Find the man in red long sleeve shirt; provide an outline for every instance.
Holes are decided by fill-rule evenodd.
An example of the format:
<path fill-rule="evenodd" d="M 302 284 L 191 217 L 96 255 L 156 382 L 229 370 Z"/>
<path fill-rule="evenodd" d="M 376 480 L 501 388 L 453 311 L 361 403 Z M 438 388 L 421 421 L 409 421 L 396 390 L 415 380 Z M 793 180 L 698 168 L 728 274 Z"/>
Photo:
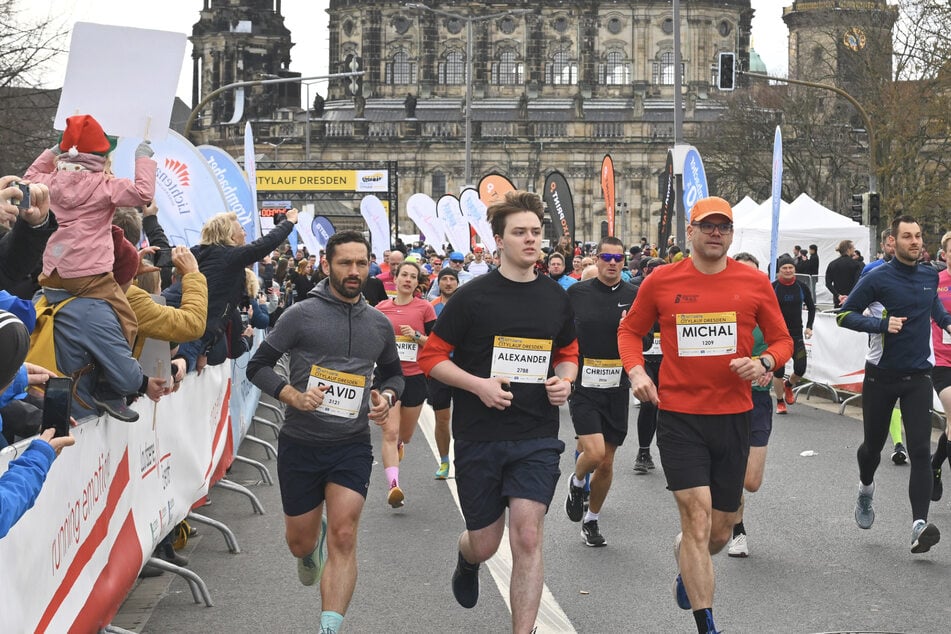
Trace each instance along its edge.
<path fill-rule="evenodd" d="M 785 364 L 792 352 L 792 342 L 768 279 L 726 256 L 733 237 L 732 209 L 724 199 L 711 197 L 699 200 L 692 209 L 687 234 L 692 253 L 689 259 L 661 268 L 643 282 L 631 310 L 618 328 L 619 353 L 637 399 L 658 404 L 657 441 L 666 478 L 680 511 L 682 532 L 674 543 L 680 573 L 675 580 L 675 595 L 680 608 L 692 609 L 700 634 L 716 632 L 712 614 L 714 576 L 711 553 L 719 552 L 729 541 L 742 493 L 749 448 L 751 397 L 750 382 Z M 658 389 L 645 372 L 641 338 L 650 331 L 656 320 L 660 322 L 663 358 Z M 769 346 L 757 359 L 752 357 L 753 329 L 758 324 Z"/>

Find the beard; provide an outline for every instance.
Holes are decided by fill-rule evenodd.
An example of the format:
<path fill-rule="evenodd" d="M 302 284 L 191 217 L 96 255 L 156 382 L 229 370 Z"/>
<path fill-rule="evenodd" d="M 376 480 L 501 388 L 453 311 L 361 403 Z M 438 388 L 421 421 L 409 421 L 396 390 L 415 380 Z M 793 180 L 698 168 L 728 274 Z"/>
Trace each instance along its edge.
<path fill-rule="evenodd" d="M 356 276 L 338 276 L 331 267 L 329 278 L 329 283 L 338 294 L 345 298 L 350 299 L 355 298 L 361 294 L 364 288 L 366 280 Z M 345 283 L 349 281 L 355 281 L 359 284 L 355 287 L 348 287 Z"/>

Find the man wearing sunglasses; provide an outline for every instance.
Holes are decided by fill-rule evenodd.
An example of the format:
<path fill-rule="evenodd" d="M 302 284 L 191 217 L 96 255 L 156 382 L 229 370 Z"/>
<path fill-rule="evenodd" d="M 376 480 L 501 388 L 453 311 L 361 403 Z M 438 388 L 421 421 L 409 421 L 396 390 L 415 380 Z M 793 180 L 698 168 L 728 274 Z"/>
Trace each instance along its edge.
<path fill-rule="evenodd" d="M 674 550 L 679 570 L 673 586 L 678 607 L 692 611 L 700 634 L 717 632 L 713 618 L 714 571 L 711 554 L 719 552 L 729 542 L 740 505 L 750 445 L 751 382 L 786 363 L 792 352 L 792 342 L 770 283 L 764 275 L 726 256 L 733 237 L 732 210 L 728 202 L 715 196 L 699 200 L 691 210 L 687 235 L 692 257 L 658 269 L 641 284 L 633 307 L 622 322 L 618 332 L 620 355 L 637 399 L 658 404 L 657 442 L 667 483 L 676 500 L 681 519 L 681 533 L 676 537 Z M 642 340 L 655 324 L 659 320 L 663 358 L 658 389 L 645 371 Z M 753 328 L 758 324 L 769 347 L 753 359 Z"/>
<path fill-rule="evenodd" d="M 605 237 L 598 243 L 595 261 L 597 276 L 568 287 L 568 296 L 575 313 L 575 324 L 579 347 L 579 383 L 569 401 L 569 409 L 581 449 L 569 482 L 565 508 L 570 521 L 582 523 L 582 536 L 586 545 L 592 547 L 604 546 L 606 541 L 599 531 L 599 515 L 612 481 L 615 452 L 625 439 L 628 430 L 629 382 L 623 370 L 617 344 L 617 326 L 630 307 L 636 295 L 636 288 L 620 279 L 625 257 L 623 243 L 615 237 Z M 585 512 L 583 501 L 585 477 L 591 473 L 589 507 Z"/>

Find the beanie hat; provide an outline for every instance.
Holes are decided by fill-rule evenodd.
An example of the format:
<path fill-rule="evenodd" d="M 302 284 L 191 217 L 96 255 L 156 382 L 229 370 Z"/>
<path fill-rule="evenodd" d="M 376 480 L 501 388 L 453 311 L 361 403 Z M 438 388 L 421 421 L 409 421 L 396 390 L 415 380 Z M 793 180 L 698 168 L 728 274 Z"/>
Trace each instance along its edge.
<path fill-rule="evenodd" d="M 788 264 L 791 265 L 795 265 L 795 261 L 791 256 L 787 254 L 783 254 L 777 258 L 777 270 L 783 266 Z"/>
<path fill-rule="evenodd" d="M 136 275 L 139 265 L 139 260 L 138 253 L 133 245 L 126 239 L 123 231 L 118 226 L 112 225 L 112 236 L 114 247 L 114 257 L 113 274 L 117 283 L 121 286 L 131 281 Z"/>
<path fill-rule="evenodd" d="M 458 282 L 458 273 L 454 269 L 450 268 L 444 268 L 438 273 L 437 281 L 441 279 L 446 276 L 450 276 L 455 278 Z"/>
<path fill-rule="evenodd" d="M 61 152 L 67 152 L 71 156 L 75 156 L 79 153 L 90 153 L 105 156 L 115 149 L 117 141 L 116 137 L 107 136 L 98 122 L 90 115 L 75 115 L 67 118 L 66 127 L 62 135 L 59 145 Z"/>
<path fill-rule="evenodd" d="M 25 325 L 12 313 L 0 310 L 0 390 L 4 390 L 13 381 L 25 360 L 29 350 L 30 336 Z"/>

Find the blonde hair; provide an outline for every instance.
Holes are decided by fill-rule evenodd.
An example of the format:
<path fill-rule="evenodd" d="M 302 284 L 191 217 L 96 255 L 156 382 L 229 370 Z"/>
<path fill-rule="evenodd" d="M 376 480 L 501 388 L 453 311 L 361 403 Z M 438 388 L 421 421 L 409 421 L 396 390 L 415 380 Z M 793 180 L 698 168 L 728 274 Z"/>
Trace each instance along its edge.
<path fill-rule="evenodd" d="M 161 293 L 161 277 L 159 271 L 152 271 L 140 274 L 135 279 L 135 284 L 140 288 L 151 294 L 157 295 Z"/>
<path fill-rule="evenodd" d="M 252 299 L 256 298 L 260 289 L 260 283 L 256 274 L 251 269 L 245 268 L 245 287 L 248 297 Z"/>
<path fill-rule="evenodd" d="M 940 244 L 941 244 L 943 250 L 947 251 L 949 241 L 951 241 L 951 231 L 948 231 L 942 236 Z"/>
<path fill-rule="evenodd" d="M 233 223 L 238 221 L 237 213 L 232 212 L 224 212 L 215 215 L 206 222 L 202 228 L 200 245 L 212 245 L 235 246 L 233 238 Z"/>

